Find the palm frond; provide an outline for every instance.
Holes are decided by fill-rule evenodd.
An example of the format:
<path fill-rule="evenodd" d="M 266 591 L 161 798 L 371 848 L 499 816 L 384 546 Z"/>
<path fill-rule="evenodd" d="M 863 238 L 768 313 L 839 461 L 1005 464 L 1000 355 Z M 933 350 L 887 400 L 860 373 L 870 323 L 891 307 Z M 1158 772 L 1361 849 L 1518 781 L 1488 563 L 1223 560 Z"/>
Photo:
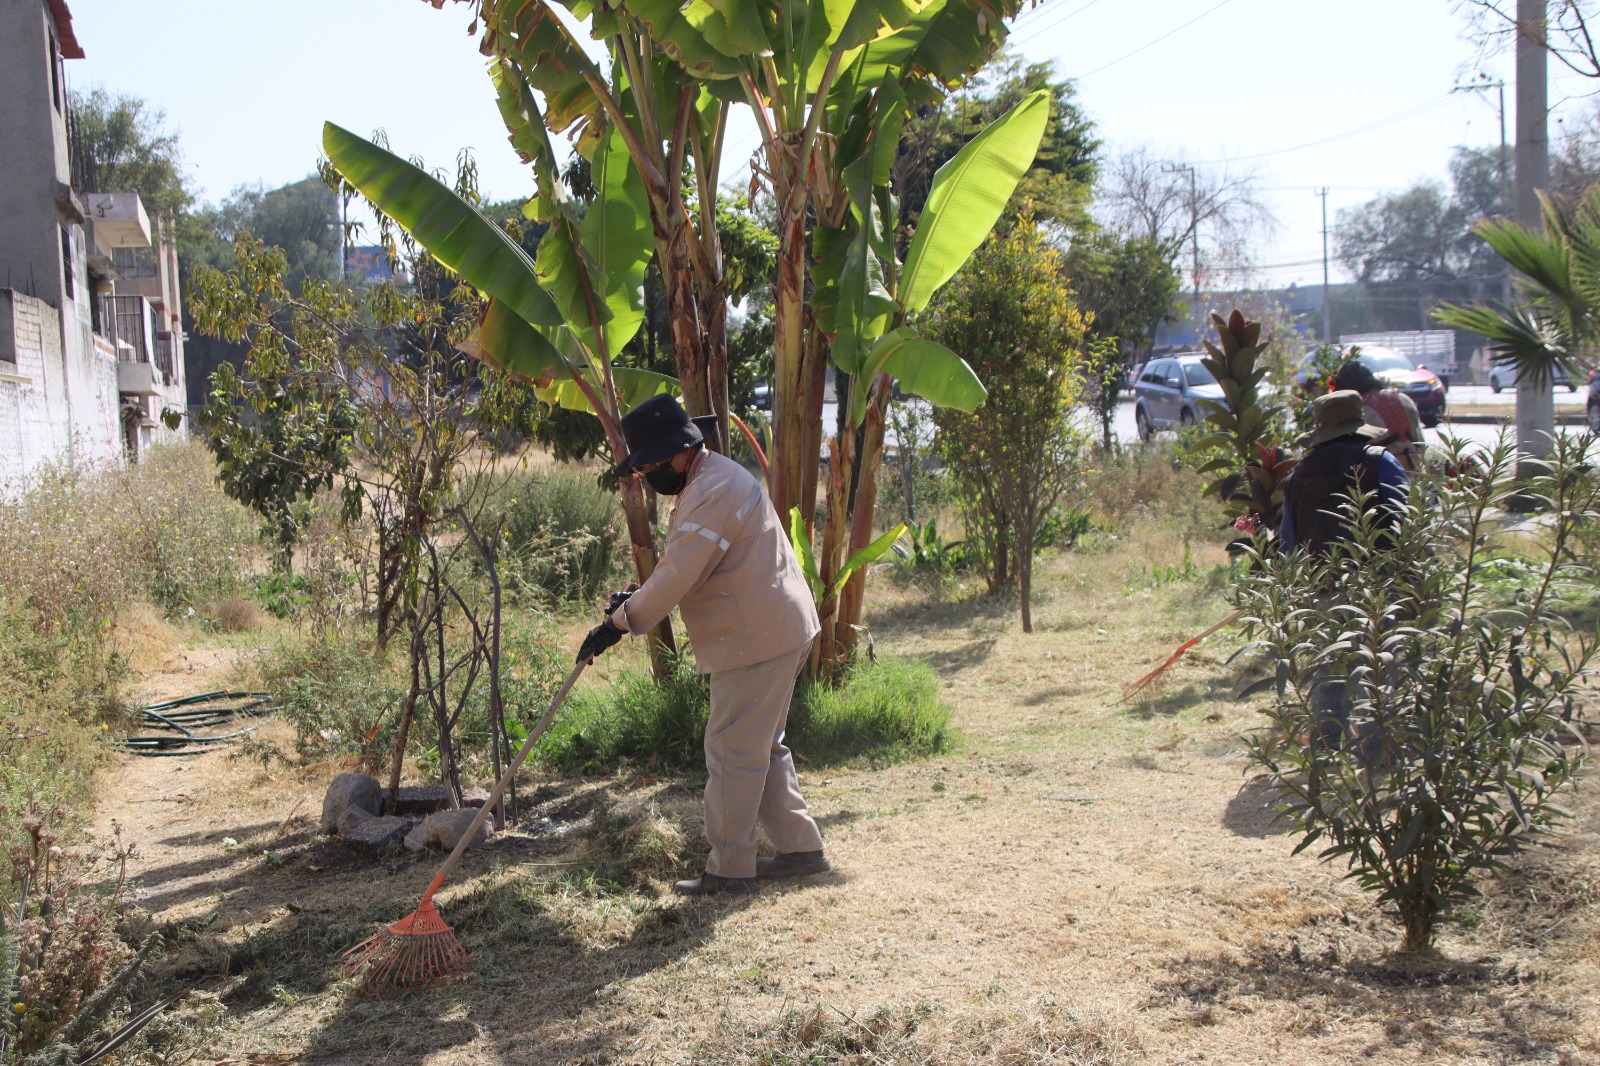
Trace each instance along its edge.
<path fill-rule="evenodd" d="M 1478 333 L 1489 339 L 1491 348 L 1506 362 L 1514 367 L 1519 379 L 1541 386 L 1550 383 L 1557 368 L 1576 374 L 1575 354 L 1570 333 L 1557 317 L 1534 307 L 1514 307 L 1480 305 L 1464 306 L 1446 303 L 1439 306 L 1432 315 L 1443 324 Z"/>
<path fill-rule="evenodd" d="M 1499 255 L 1526 278 L 1524 284 L 1531 282 L 1530 295 L 1562 305 L 1572 304 L 1575 294 L 1570 257 L 1560 231 L 1540 231 L 1505 219 L 1484 219 L 1477 224 L 1474 231 Z"/>

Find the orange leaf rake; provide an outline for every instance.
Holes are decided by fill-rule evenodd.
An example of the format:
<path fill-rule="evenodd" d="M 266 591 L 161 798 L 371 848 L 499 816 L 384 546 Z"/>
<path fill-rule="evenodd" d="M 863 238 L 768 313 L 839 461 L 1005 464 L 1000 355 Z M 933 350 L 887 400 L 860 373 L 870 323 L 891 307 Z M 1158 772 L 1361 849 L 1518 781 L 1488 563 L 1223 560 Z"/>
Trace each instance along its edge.
<path fill-rule="evenodd" d="M 1125 689 L 1121 697 L 1121 702 L 1127 701 L 1179 661 L 1187 651 L 1212 634 L 1244 617 L 1247 611 L 1241 610 L 1233 613 L 1177 647 L 1164 662 Z"/>
<path fill-rule="evenodd" d="M 434 906 L 433 897 L 451 873 L 531 751 L 591 658 L 577 663 L 467 829 L 426 890 L 416 910 L 342 954 L 345 975 L 362 977 L 358 992 L 382 997 L 425 989 L 471 973 L 472 959 Z"/>

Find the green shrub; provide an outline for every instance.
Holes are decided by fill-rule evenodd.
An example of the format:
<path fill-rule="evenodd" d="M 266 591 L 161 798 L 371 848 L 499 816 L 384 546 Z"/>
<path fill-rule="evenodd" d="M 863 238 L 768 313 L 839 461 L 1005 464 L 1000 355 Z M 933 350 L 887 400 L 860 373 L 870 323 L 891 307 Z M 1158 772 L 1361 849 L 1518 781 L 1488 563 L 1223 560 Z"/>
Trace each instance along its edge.
<path fill-rule="evenodd" d="M 269 573 L 256 576 L 251 586 L 251 596 L 259 607 L 275 618 L 286 620 L 294 618 L 308 599 L 308 581 L 305 576 L 297 574 L 286 574 L 276 570 Z"/>
<path fill-rule="evenodd" d="M 791 706 L 787 743 L 810 765 L 865 763 L 876 765 L 929 756 L 947 750 L 952 738 L 949 709 L 940 701 L 938 676 L 927 664 L 913 660 L 883 658 L 873 662 L 858 662 L 850 668 L 840 685 L 813 684 L 802 686 Z"/>
<path fill-rule="evenodd" d="M 1557 796 L 1583 764 L 1572 727 L 1595 650 L 1594 637 L 1576 634 L 1560 615 L 1562 588 L 1594 579 L 1590 568 L 1571 559 L 1573 529 L 1600 518 L 1600 485 L 1594 478 L 1594 439 L 1560 436 L 1549 472 L 1519 485 L 1510 478 L 1515 449 L 1504 439 L 1469 476 L 1443 475 L 1415 484 L 1399 525 L 1390 533 L 1364 508 L 1351 540 L 1324 558 L 1298 552 L 1262 559 L 1239 571 L 1236 599 L 1259 646 L 1276 662 L 1277 698 L 1267 712 L 1272 727 L 1249 741 L 1250 757 L 1281 791 L 1283 812 L 1303 836 L 1295 851 L 1318 845 L 1321 859 L 1345 863 L 1351 876 L 1399 914 L 1406 951 L 1430 948 L 1436 922 L 1476 893 L 1475 881 L 1502 868 L 1524 839 L 1568 817 Z M 1508 565 L 1485 548 L 1491 520 L 1516 490 L 1538 494 L 1552 511 L 1532 571 Z M 1444 463 L 1451 471 L 1464 469 L 1459 442 L 1446 442 Z"/>
<path fill-rule="evenodd" d="M 939 700 L 937 674 L 922 662 L 882 659 L 852 667 L 838 687 L 821 684 L 800 687 L 791 705 L 787 742 L 808 765 L 883 764 L 945 751 L 951 740 L 948 709 Z M 659 686 L 645 671 L 628 668 L 619 671 L 613 684 L 575 691 L 539 745 L 539 757 L 546 766 L 563 771 L 598 772 L 626 761 L 664 770 L 691 771 L 703 768 L 703 740 L 709 709 L 709 679 L 684 669 Z"/>
<path fill-rule="evenodd" d="M 623 555 L 618 549 L 623 533 L 622 515 L 614 494 L 597 485 L 592 475 L 578 472 L 533 472 L 510 483 L 490 506 L 478 526 L 486 531 L 503 518 L 501 576 L 508 592 L 531 603 L 548 604 L 591 601 L 601 598 L 617 578 Z"/>
<path fill-rule="evenodd" d="M 928 575 L 943 576 L 967 569 L 966 542 L 959 540 L 944 540 L 938 531 L 936 519 L 930 517 L 924 524 L 908 524 L 907 533 L 893 545 L 892 552 L 898 565 L 896 572 L 911 575 Z"/>
<path fill-rule="evenodd" d="M 378 756 L 391 749 L 404 687 L 386 674 L 384 657 L 355 634 L 339 630 L 318 628 L 280 646 L 269 657 L 264 669 L 267 685 L 281 705 L 283 717 L 295 726 L 297 747 L 303 754 L 319 756 Z"/>

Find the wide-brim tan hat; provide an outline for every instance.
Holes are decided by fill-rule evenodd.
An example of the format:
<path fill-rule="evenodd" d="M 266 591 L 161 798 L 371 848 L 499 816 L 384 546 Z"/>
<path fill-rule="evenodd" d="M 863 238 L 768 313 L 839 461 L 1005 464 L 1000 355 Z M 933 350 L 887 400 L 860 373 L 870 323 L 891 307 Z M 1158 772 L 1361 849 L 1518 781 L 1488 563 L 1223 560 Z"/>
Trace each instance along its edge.
<path fill-rule="evenodd" d="M 1314 429 L 1299 439 L 1300 447 L 1312 448 L 1329 441 L 1353 434 L 1361 436 L 1370 441 L 1376 441 L 1388 435 L 1388 429 L 1367 424 L 1364 417 L 1364 406 L 1361 394 L 1352 390 L 1340 390 L 1317 397 L 1314 402 Z"/>

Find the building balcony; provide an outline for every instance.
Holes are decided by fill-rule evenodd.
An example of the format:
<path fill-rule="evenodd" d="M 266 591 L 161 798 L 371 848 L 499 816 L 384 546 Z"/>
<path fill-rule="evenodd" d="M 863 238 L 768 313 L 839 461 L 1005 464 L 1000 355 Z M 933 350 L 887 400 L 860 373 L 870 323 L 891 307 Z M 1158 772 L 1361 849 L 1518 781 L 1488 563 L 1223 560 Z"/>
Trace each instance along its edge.
<path fill-rule="evenodd" d="M 137 193 L 92 193 L 84 195 L 87 217 L 93 229 L 93 244 L 105 249 L 132 248 L 150 248 L 153 242 L 151 222 Z"/>
<path fill-rule="evenodd" d="M 150 362 L 118 361 L 118 392 L 125 396 L 157 396 L 161 394 L 161 383 L 157 380 L 155 367 Z"/>
<path fill-rule="evenodd" d="M 157 387 L 177 380 L 176 348 L 172 332 L 159 328 L 165 322 L 144 296 L 119 294 L 99 296 L 94 331 L 108 340 L 117 353 L 120 380 L 142 387 L 148 376 Z M 120 391 L 141 394 L 138 389 L 123 386 Z M 143 370 L 125 370 L 129 366 L 139 366 Z"/>

